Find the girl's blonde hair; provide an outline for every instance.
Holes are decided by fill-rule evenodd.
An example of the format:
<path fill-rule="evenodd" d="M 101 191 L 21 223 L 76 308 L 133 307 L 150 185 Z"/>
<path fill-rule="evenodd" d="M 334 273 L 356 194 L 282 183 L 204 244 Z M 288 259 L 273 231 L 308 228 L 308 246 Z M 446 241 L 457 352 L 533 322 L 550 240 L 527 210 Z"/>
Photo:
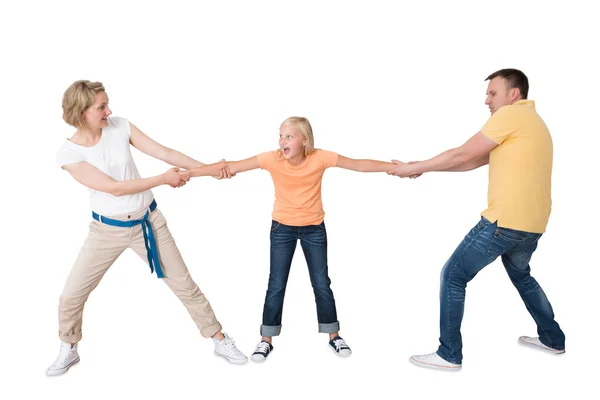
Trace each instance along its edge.
<path fill-rule="evenodd" d="M 306 156 L 313 153 L 315 151 L 314 144 L 314 139 L 311 125 L 307 118 L 301 117 L 289 117 L 280 125 L 293 124 L 299 130 L 306 142 L 304 147 Z"/>
<path fill-rule="evenodd" d="M 94 104 L 96 94 L 100 92 L 105 92 L 105 89 L 101 82 L 93 82 L 86 80 L 79 80 L 71 84 L 64 93 L 62 102 L 63 114 L 63 118 L 65 122 L 79 129 L 85 125 L 82 114 L 86 110 Z"/>

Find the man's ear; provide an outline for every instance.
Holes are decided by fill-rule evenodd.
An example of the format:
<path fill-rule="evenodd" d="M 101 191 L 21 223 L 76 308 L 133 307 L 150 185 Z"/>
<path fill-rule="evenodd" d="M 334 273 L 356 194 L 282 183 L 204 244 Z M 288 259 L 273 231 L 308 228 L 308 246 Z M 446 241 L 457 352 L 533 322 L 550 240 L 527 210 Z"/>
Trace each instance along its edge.
<path fill-rule="evenodd" d="M 511 96 L 511 100 L 513 101 L 518 101 L 521 95 L 520 90 L 519 88 L 514 88 L 510 90 L 512 91 L 512 92 Z"/>

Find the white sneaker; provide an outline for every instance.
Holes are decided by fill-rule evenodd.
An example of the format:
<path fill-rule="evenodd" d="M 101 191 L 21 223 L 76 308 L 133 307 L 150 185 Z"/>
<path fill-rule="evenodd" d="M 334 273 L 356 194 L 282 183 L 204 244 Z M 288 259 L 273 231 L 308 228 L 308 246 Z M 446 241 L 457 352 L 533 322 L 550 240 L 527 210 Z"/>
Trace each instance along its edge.
<path fill-rule="evenodd" d="M 77 344 L 72 346 L 68 343 L 62 342 L 61 343 L 60 351 L 58 356 L 54 362 L 46 371 L 46 376 L 54 376 L 63 374 L 67 372 L 69 368 L 75 364 L 80 361 L 80 359 L 77 350 Z"/>
<path fill-rule="evenodd" d="M 438 355 L 435 351 L 434 353 L 422 355 L 414 355 L 410 357 L 410 362 L 418 366 L 427 368 L 438 369 L 448 371 L 459 371 L 463 365 L 451 363 L 445 360 Z"/>
<path fill-rule="evenodd" d="M 215 347 L 214 354 L 224 358 L 228 361 L 235 364 L 243 364 L 248 361 L 247 357 L 235 346 L 235 342 L 224 332 L 224 339 L 220 341 L 214 337 L 213 340 Z"/>
<path fill-rule="evenodd" d="M 527 345 L 534 346 L 539 349 L 556 354 L 561 354 L 565 353 L 565 350 L 559 350 L 551 348 L 545 345 L 540 341 L 539 337 L 535 337 L 521 336 L 519 339 L 519 343 L 522 344 Z"/>

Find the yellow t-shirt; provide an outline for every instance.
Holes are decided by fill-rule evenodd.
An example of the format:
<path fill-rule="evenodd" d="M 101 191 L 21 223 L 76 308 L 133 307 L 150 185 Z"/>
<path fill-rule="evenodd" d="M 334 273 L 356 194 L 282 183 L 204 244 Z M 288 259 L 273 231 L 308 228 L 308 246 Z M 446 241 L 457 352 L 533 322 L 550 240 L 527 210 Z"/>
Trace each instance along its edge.
<path fill-rule="evenodd" d="M 481 215 L 492 222 L 497 221 L 498 226 L 527 232 L 544 233 L 546 228 L 551 210 L 551 179 L 553 156 L 553 144 L 548 128 L 535 109 L 535 101 L 521 100 L 511 105 L 503 106 L 492 115 L 480 131 L 499 145 L 490 153 L 489 168 L 488 207 Z"/>
<path fill-rule="evenodd" d="M 308 155 L 301 165 L 295 166 L 283 157 L 279 151 L 266 152 L 258 155 L 259 167 L 271 173 L 275 189 L 275 200 L 272 218 L 285 225 L 298 226 L 319 225 L 324 219 L 324 213 L 321 196 L 321 183 L 325 169 L 336 166 L 338 158 L 337 153 L 321 150 L 315 150 L 312 154 Z"/>

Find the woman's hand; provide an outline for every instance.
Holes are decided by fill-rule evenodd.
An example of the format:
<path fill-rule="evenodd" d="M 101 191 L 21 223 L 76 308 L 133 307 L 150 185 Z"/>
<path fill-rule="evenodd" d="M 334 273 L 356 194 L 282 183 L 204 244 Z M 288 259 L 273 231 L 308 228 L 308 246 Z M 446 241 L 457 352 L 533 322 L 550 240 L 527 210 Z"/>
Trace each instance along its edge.
<path fill-rule="evenodd" d="M 223 159 L 219 161 L 219 164 L 222 164 L 222 168 L 217 175 L 213 175 L 212 177 L 218 180 L 225 179 L 230 179 L 230 178 L 235 176 L 236 174 L 231 172 L 226 161 Z"/>
<path fill-rule="evenodd" d="M 189 181 L 190 177 L 185 175 L 185 171 L 181 172 L 180 173 L 180 169 L 175 167 L 170 169 L 163 174 L 164 182 L 173 188 L 181 187 L 185 185 L 187 181 Z"/>

